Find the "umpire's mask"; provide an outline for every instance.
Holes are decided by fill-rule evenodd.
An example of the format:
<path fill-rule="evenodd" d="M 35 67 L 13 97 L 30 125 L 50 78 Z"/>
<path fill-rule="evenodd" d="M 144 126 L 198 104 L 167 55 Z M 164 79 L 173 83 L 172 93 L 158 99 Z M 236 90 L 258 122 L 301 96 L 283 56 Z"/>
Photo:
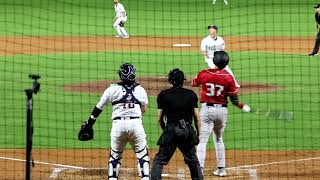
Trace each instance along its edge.
<path fill-rule="evenodd" d="M 118 71 L 120 79 L 124 82 L 135 82 L 135 76 L 136 78 L 135 71 L 136 69 L 135 68 L 132 64 L 128 63 L 125 63 L 121 65 L 119 70 Z"/>
<path fill-rule="evenodd" d="M 171 70 L 168 75 L 168 79 L 169 83 L 173 85 L 173 87 L 182 87 L 184 82 L 186 79 L 184 75 L 183 71 L 179 70 L 181 69 L 176 68 L 172 70 Z"/>

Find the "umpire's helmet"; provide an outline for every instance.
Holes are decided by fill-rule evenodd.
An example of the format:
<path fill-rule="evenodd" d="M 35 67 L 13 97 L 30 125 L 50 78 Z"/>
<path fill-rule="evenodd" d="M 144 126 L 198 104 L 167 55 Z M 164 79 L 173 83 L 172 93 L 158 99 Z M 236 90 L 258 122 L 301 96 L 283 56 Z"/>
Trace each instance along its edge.
<path fill-rule="evenodd" d="M 184 75 L 183 71 L 179 70 L 181 69 L 176 68 L 172 70 L 171 70 L 168 75 L 168 79 L 169 83 L 173 85 L 175 87 L 182 87 L 183 83 L 186 79 Z"/>
<path fill-rule="evenodd" d="M 118 71 L 120 79 L 124 82 L 134 82 L 135 80 L 136 75 L 135 74 L 135 70 L 136 70 L 134 66 L 132 64 L 128 63 L 125 63 L 121 65 L 119 70 Z"/>
<path fill-rule="evenodd" d="M 218 51 L 214 52 L 213 62 L 219 69 L 223 69 L 227 66 L 229 62 L 229 58 L 228 54 L 224 51 Z"/>

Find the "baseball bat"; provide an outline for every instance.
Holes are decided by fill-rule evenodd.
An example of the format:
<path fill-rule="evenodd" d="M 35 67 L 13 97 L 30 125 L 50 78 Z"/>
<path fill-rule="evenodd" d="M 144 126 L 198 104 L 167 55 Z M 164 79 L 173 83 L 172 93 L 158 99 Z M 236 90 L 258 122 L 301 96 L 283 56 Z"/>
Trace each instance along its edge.
<path fill-rule="evenodd" d="M 294 113 L 291 111 L 280 110 L 268 109 L 264 109 L 256 108 L 251 110 L 251 113 L 255 113 L 254 114 L 266 116 L 266 117 L 278 120 L 286 120 L 291 121 L 293 118 Z"/>

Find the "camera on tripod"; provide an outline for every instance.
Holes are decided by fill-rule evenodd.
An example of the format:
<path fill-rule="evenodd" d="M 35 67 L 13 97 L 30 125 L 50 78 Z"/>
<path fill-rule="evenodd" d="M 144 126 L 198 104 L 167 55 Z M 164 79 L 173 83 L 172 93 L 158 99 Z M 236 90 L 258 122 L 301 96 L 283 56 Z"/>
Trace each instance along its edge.
<path fill-rule="evenodd" d="M 34 80 L 31 90 L 33 93 L 37 94 L 39 92 L 40 88 L 40 84 L 37 80 L 41 78 L 39 75 L 30 74 L 29 77 L 29 78 Z"/>

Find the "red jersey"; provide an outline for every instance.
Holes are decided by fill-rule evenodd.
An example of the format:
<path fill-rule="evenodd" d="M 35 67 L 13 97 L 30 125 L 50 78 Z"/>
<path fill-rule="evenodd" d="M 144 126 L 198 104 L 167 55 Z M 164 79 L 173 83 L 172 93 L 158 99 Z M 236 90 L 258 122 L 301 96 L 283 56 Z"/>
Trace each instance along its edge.
<path fill-rule="evenodd" d="M 227 105 L 228 101 L 227 100 L 227 96 L 237 95 L 238 91 L 234 79 L 226 70 L 214 69 L 209 69 L 207 70 L 203 70 L 199 72 L 197 76 L 193 79 L 192 84 L 192 85 L 197 87 L 201 85 L 201 95 L 200 102 L 203 103 L 211 103 L 218 104 Z"/>

